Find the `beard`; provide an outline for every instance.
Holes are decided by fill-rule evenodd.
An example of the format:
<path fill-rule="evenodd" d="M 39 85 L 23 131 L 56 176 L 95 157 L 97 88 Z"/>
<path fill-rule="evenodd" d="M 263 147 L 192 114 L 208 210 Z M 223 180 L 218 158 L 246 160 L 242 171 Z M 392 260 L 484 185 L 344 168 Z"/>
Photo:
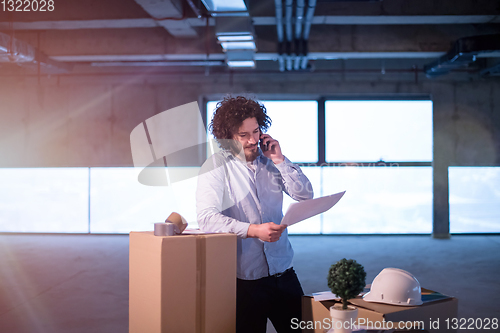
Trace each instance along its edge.
<path fill-rule="evenodd" d="M 244 148 L 241 143 L 236 140 L 228 140 L 227 144 L 229 149 L 235 157 L 239 158 L 242 161 L 246 160 L 247 162 L 251 162 L 255 160 L 259 155 L 260 154 L 258 146 L 258 144 L 252 145 L 246 145 Z"/>
<path fill-rule="evenodd" d="M 251 146 L 247 147 L 247 149 L 244 150 L 245 157 L 247 162 L 251 162 L 255 160 L 259 155 L 259 151 L 257 145 L 253 145 L 255 146 Z M 252 148 L 255 147 L 254 149 L 248 149 L 248 148 Z"/>
<path fill-rule="evenodd" d="M 259 150 L 256 145 L 248 145 L 244 147 L 242 147 L 241 143 L 235 140 L 228 140 L 229 145 L 229 149 L 235 157 L 239 158 L 242 161 L 246 160 L 247 162 L 251 162 L 255 160 L 259 155 Z"/>

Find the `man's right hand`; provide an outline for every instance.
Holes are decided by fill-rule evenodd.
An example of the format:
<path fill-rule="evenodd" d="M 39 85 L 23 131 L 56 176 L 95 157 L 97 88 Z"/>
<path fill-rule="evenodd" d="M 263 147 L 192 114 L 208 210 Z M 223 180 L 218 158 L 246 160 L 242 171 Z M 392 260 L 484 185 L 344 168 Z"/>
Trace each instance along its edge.
<path fill-rule="evenodd" d="M 283 232 L 287 226 L 285 225 L 278 225 L 272 222 L 260 224 L 250 224 L 247 234 L 247 237 L 254 238 L 258 238 L 263 241 L 270 242 L 274 242 L 278 240 Z"/>

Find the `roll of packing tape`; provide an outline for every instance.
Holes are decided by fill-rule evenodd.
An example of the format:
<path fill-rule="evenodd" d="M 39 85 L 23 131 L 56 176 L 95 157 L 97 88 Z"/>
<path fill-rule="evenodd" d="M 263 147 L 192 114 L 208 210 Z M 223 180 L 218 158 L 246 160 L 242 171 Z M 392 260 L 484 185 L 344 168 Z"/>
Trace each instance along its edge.
<path fill-rule="evenodd" d="M 174 236 L 175 234 L 175 230 L 176 226 L 172 223 L 155 223 L 154 226 L 154 235 L 157 236 Z"/>
<path fill-rule="evenodd" d="M 175 232 L 176 234 L 180 234 L 186 229 L 187 225 L 188 225 L 186 220 L 179 214 L 175 212 L 174 212 L 170 214 L 170 216 L 166 219 L 165 223 L 173 223 L 175 226 Z"/>

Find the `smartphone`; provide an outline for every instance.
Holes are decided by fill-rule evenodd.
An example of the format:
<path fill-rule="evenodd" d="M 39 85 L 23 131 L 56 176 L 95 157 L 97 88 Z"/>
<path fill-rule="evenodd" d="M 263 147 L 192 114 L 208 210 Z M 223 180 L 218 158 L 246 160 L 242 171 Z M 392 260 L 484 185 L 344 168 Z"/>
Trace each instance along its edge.
<path fill-rule="evenodd" d="M 265 145 L 263 142 L 263 139 L 260 139 L 260 144 L 261 150 L 265 152 L 266 151 L 269 149 L 268 144 L 269 146 L 269 142 L 268 141 Z"/>

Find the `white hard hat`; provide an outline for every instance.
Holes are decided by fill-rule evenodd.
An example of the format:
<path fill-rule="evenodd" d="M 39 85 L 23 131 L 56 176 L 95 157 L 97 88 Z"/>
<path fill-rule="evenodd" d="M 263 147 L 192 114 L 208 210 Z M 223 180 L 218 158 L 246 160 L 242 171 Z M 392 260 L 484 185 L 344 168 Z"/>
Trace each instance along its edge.
<path fill-rule="evenodd" d="M 421 286 L 417 279 L 410 273 L 404 270 L 395 268 L 385 268 L 376 276 L 372 283 L 370 292 L 364 295 L 363 299 L 368 302 L 374 302 L 405 306 L 414 306 L 423 304 L 421 297 Z"/>

